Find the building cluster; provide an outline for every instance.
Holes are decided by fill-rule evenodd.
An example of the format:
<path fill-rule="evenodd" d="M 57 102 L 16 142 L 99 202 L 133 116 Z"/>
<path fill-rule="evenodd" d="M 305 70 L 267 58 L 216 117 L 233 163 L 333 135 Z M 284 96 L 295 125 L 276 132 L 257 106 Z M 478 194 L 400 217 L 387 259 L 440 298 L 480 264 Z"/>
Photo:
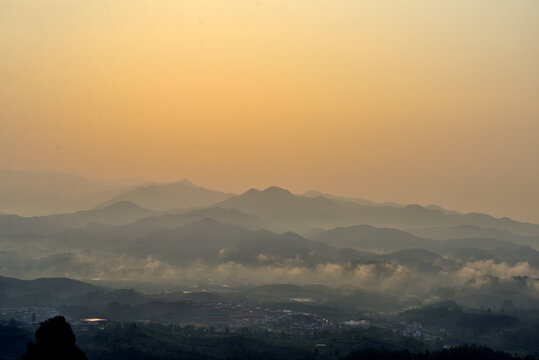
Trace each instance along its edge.
<path fill-rule="evenodd" d="M 201 321 L 216 326 L 234 328 L 252 327 L 261 328 L 269 330 L 279 330 L 283 329 L 295 331 L 318 331 L 328 329 L 335 327 L 335 323 L 314 313 L 300 312 L 284 309 L 272 309 L 255 306 L 246 306 L 239 304 L 211 303 L 206 303 L 200 310 Z"/>
<path fill-rule="evenodd" d="M 8 308 L 0 308 L 0 321 L 5 323 L 11 320 L 15 320 L 18 326 L 27 327 L 33 327 L 37 325 L 41 322 L 53 317 L 60 315 L 58 311 L 52 308 L 46 307 L 12 307 Z"/>
<path fill-rule="evenodd" d="M 423 327 L 421 324 L 414 322 L 410 322 L 412 323 L 407 323 L 402 331 L 403 336 L 410 337 L 422 337 L 423 333 Z"/>

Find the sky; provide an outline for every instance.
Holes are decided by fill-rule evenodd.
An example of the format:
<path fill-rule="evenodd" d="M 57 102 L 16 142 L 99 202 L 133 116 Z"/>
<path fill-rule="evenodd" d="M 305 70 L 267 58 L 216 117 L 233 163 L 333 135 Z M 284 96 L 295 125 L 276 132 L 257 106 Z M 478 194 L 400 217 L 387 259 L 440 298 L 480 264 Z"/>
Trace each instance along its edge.
<path fill-rule="evenodd" d="M 91 179 L 136 178 L 166 182 L 184 178 L 206 187 L 236 192 L 276 185 L 298 192 L 314 189 L 334 194 L 405 203 L 434 204 L 462 211 L 477 211 L 539 223 L 539 0 L 455 0 L 449 1 L 313 0 L 0 0 L 0 169 L 71 172 Z"/>

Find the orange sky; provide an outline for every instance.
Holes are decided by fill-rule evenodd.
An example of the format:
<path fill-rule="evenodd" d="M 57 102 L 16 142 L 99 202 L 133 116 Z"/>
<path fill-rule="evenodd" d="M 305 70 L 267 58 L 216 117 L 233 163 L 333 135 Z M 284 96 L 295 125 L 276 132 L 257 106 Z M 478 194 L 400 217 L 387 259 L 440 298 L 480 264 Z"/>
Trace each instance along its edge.
<path fill-rule="evenodd" d="M 168 181 L 184 177 L 207 187 L 239 192 L 251 187 L 282 186 L 298 192 L 311 189 L 378 200 L 440 205 L 463 211 L 479 211 L 539 222 L 539 2 L 535 0 L 510 1 L 492 0 L 419 1 L 295 0 L 143 0 L 0 0 L 0 169 L 41 170 L 70 172 L 91 178 L 137 178 Z"/>

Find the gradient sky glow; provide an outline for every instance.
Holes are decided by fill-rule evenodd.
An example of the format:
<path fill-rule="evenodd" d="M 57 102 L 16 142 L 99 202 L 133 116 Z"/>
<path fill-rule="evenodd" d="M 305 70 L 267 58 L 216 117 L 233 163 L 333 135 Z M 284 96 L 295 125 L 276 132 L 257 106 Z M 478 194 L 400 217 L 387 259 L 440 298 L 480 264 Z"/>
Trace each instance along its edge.
<path fill-rule="evenodd" d="M 254 187 L 277 185 L 299 192 L 311 189 L 375 200 L 439 205 L 462 211 L 480 211 L 539 223 L 539 0 L 454 0 L 450 1 L 318 0 L 0 0 L 0 169 L 62 171 L 98 179 L 130 177 L 166 181 L 186 177 L 203 186 L 238 192 Z"/>

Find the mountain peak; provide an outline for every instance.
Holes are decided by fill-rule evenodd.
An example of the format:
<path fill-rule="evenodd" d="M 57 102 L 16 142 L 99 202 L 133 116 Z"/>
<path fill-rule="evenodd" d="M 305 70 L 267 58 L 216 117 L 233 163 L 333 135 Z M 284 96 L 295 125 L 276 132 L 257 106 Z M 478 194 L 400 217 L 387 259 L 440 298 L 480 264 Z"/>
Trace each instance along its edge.
<path fill-rule="evenodd" d="M 196 185 L 194 184 L 189 180 L 185 178 L 184 178 L 172 184 L 177 185 L 179 185 L 187 187 L 196 187 Z"/>
<path fill-rule="evenodd" d="M 272 194 L 278 195 L 276 194 L 291 195 L 291 193 L 289 190 L 285 189 L 275 186 L 271 186 L 266 189 L 262 191 L 265 193 Z"/>
<path fill-rule="evenodd" d="M 143 209 L 142 207 L 135 203 L 131 201 L 127 200 L 122 200 L 109 205 L 102 208 L 103 209 L 120 209 L 124 210 L 129 209 Z"/>
<path fill-rule="evenodd" d="M 245 192 L 244 195 L 255 195 L 255 194 L 259 195 L 263 194 L 267 194 L 275 196 L 282 195 L 292 195 L 292 193 L 288 190 L 275 186 L 271 186 L 263 190 L 259 190 L 254 188 L 252 188 Z"/>

